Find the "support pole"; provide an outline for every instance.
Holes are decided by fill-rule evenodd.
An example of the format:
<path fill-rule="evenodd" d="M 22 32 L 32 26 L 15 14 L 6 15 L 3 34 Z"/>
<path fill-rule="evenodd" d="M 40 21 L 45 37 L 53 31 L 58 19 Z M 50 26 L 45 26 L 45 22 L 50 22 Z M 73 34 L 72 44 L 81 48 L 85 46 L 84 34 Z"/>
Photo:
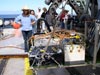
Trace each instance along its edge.
<path fill-rule="evenodd" d="M 88 27 L 87 29 L 88 25 L 87 27 L 87 22 L 85 20 L 85 41 L 87 38 L 87 33 Z"/>
<path fill-rule="evenodd" d="M 93 69 L 96 69 L 96 63 L 97 57 L 97 53 L 98 49 L 97 51 L 98 47 L 98 43 L 99 31 L 98 33 L 99 29 L 99 24 L 95 22 L 95 28 L 96 26 L 95 31 L 95 35 L 94 42 L 95 40 L 94 45 L 94 49 L 93 62 Z"/>

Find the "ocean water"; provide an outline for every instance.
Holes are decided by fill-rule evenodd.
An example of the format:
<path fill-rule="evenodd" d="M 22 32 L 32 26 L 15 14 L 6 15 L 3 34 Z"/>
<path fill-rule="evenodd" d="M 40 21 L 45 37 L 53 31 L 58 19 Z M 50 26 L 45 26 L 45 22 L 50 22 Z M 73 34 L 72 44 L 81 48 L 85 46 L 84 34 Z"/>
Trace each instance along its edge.
<path fill-rule="evenodd" d="M 18 14 L 7 14 L 3 15 L 5 14 L 0 14 L 0 18 L 5 19 L 9 19 L 14 18 L 18 16 Z"/>

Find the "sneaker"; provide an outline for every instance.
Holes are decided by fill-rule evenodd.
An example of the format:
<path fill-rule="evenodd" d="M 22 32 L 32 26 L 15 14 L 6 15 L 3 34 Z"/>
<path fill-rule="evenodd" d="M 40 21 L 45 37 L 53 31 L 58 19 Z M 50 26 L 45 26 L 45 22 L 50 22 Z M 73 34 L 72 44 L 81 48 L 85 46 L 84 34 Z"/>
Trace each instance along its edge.
<path fill-rule="evenodd" d="M 28 54 L 28 52 L 25 52 L 25 54 Z"/>

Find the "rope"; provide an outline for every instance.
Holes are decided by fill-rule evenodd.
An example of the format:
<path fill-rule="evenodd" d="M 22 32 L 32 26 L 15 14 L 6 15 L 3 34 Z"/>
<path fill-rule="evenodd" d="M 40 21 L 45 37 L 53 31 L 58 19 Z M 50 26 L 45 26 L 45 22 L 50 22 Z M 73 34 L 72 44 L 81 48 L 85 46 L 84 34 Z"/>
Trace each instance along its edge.
<path fill-rule="evenodd" d="M 0 41 L 6 40 L 11 38 L 15 36 L 13 34 L 11 35 L 7 35 L 1 38 L 0 37 Z M 16 46 L 3 46 L 1 47 L 0 48 L 0 49 L 5 48 L 16 48 L 21 50 L 25 50 L 24 49 Z"/>
<path fill-rule="evenodd" d="M 5 48 L 16 48 L 21 50 L 25 50 L 24 49 L 16 46 L 2 46 L 4 47 L 0 47 L 0 49 Z"/>
<path fill-rule="evenodd" d="M 10 35 L 11 36 L 7 35 L 1 38 L 0 38 L 0 41 L 3 41 L 3 40 L 10 39 L 11 37 L 14 37 L 13 33 L 12 35 Z M 9 36 L 9 37 L 8 36 Z"/>

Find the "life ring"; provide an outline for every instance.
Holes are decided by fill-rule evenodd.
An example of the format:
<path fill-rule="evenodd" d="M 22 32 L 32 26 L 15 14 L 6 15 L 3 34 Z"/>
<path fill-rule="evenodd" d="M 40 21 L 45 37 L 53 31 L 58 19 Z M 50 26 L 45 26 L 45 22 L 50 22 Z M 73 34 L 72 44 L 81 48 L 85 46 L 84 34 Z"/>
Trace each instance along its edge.
<path fill-rule="evenodd" d="M 0 26 L 4 25 L 3 24 L 3 19 L 0 18 Z"/>
<path fill-rule="evenodd" d="M 37 33 L 40 33 L 41 31 L 41 26 L 40 28 L 41 24 L 41 21 L 45 21 L 44 22 L 49 32 L 51 32 L 50 26 L 45 19 L 41 18 L 39 20 L 38 18 L 37 25 Z"/>

